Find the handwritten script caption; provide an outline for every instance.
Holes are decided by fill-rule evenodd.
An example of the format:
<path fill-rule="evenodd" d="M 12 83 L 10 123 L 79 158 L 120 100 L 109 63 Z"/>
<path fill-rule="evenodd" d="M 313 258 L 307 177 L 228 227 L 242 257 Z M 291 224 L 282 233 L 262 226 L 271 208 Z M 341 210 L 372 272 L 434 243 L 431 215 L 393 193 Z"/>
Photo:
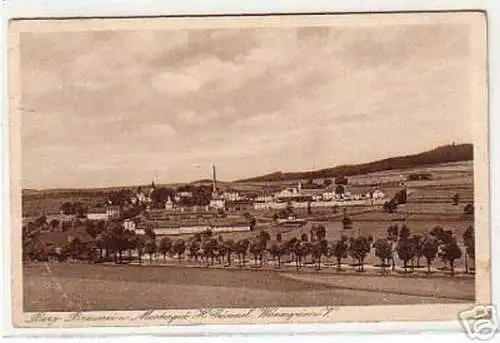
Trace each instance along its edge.
<path fill-rule="evenodd" d="M 39 326 L 50 327 L 65 326 L 73 324 L 77 326 L 85 326 L 85 322 L 91 325 L 98 325 L 101 323 L 108 325 L 113 324 L 121 324 L 142 323 L 146 324 L 148 322 L 160 325 L 165 324 L 173 325 L 178 324 L 194 324 L 207 322 L 228 321 L 244 322 L 261 321 L 270 321 L 289 322 L 295 319 L 311 318 L 319 321 L 328 317 L 338 310 L 338 307 L 330 306 L 321 308 L 307 309 L 302 308 L 296 309 L 289 309 L 277 307 L 246 309 L 231 309 L 219 308 L 188 310 L 173 310 L 169 311 L 161 310 L 150 310 L 139 312 L 123 312 L 119 311 L 111 312 L 70 312 L 64 313 L 44 312 L 30 313 L 25 315 L 25 323 L 29 326 Z"/>

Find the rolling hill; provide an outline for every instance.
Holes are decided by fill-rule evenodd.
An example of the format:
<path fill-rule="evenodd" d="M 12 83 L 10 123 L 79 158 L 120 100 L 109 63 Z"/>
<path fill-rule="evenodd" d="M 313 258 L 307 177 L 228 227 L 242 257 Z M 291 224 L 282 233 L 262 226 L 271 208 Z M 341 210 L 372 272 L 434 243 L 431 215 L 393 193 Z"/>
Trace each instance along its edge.
<path fill-rule="evenodd" d="M 340 176 L 352 176 L 394 169 L 406 169 L 421 166 L 452 162 L 469 161 L 473 160 L 473 144 L 461 144 L 459 145 L 447 145 L 443 146 L 417 154 L 389 158 L 360 164 L 344 165 L 314 171 L 294 172 L 287 172 L 285 173 L 280 171 L 256 177 L 234 181 L 239 183 L 252 182 L 267 182 L 288 181 L 304 179 L 309 179 L 332 178 Z"/>

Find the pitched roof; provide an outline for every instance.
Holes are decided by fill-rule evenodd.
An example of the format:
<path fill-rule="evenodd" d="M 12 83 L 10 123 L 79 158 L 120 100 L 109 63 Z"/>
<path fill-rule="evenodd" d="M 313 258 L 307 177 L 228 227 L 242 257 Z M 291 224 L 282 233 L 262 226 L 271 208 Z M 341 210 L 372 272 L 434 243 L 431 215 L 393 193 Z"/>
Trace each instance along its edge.
<path fill-rule="evenodd" d="M 348 185 L 344 185 L 344 190 L 351 193 L 356 194 L 367 194 L 372 191 L 377 187 L 373 186 L 368 186 Z M 329 185 L 329 186 L 322 190 L 324 192 L 334 192 L 337 185 Z"/>
<path fill-rule="evenodd" d="M 91 209 L 87 211 L 87 214 L 104 214 L 106 213 L 106 209 L 101 209 L 102 208 L 98 209 Z"/>

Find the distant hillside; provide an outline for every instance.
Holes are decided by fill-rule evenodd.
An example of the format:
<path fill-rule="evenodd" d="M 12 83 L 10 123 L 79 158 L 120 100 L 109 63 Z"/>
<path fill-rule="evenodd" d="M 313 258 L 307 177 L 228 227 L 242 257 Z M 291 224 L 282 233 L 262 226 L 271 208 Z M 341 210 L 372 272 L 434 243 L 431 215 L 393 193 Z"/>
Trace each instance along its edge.
<path fill-rule="evenodd" d="M 48 196 L 55 197 L 53 196 L 64 197 L 72 197 L 76 196 L 89 197 L 95 196 L 106 195 L 110 192 L 116 192 L 125 189 L 131 189 L 135 190 L 140 187 L 144 189 L 148 189 L 152 184 L 143 184 L 141 185 L 134 185 L 114 186 L 98 188 L 99 187 L 79 188 L 62 188 L 40 189 L 22 189 L 22 196 L 44 197 Z M 156 187 L 172 187 L 177 186 L 182 184 L 170 184 L 166 185 L 162 184 L 157 184 Z"/>
<path fill-rule="evenodd" d="M 473 160 L 473 144 L 461 144 L 459 145 L 448 145 L 439 147 L 435 149 L 412 155 L 403 156 L 384 159 L 367 163 L 352 165 L 343 165 L 314 171 L 296 172 L 277 172 L 247 179 L 235 181 L 236 182 L 265 182 L 288 181 L 303 179 L 311 179 L 332 178 L 340 176 L 351 176 L 395 169 L 406 169 L 420 166 Z"/>
<path fill-rule="evenodd" d="M 200 180 L 192 181 L 191 184 L 210 184 L 212 183 L 212 179 L 202 179 Z"/>

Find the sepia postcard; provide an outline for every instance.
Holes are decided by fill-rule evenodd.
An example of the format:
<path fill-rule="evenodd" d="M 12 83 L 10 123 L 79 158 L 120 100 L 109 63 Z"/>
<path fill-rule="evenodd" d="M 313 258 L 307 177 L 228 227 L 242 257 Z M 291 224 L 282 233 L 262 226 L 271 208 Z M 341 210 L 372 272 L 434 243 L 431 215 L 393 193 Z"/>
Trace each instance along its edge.
<path fill-rule="evenodd" d="M 9 141 L 13 325 L 20 328 L 210 324 L 245 324 L 463 320 L 478 305 L 491 304 L 487 61 L 486 16 L 479 12 L 406 13 L 137 18 L 13 20 L 9 26 Z"/>

